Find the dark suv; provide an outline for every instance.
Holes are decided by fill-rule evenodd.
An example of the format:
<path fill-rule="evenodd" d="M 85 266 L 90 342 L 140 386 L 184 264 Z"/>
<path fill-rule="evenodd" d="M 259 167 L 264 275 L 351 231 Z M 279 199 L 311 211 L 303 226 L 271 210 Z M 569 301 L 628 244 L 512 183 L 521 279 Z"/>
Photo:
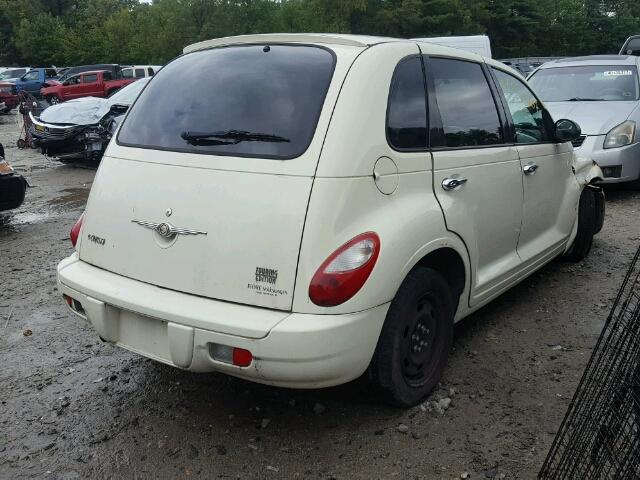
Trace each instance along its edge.
<path fill-rule="evenodd" d="M 628 38 L 623 45 L 620 51 L 620 55 L 631 55 L 640 56 L 640 35 L 636 35 Z"/>
<path fill-rule="evenodd" d="M 80 73 L 83 73 L 89 71 L 111 71 L 114 78 L 121 78 L 121 71 L 122 67 L 117 64 L 96 64 L 92 65 L 85 65 L 72 67 L 66 70 L 64 74 L 57 80 L 62 83 L 70 77 Z"/>

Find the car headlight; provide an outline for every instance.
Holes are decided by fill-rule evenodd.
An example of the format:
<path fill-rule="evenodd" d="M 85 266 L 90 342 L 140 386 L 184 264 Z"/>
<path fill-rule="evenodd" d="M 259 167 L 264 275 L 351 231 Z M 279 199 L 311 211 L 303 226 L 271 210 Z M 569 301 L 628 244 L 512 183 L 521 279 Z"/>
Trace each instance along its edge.
<path fill-rule="evenodd" d="M 636 124 L 634 121 L 628 120 L 613 128 L 606 136 L 604 143 L 604 149 L 616 148 L 628 145 L 634 143 Z"/>

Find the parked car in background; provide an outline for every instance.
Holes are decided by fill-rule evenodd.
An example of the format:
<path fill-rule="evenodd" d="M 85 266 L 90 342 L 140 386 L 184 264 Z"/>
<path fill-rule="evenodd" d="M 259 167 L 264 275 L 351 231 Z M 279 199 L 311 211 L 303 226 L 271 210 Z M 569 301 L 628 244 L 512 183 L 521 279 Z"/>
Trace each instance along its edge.
<path fill-rule="evenodd" d="M 5 159 L 4 147 L 0 143 L 0 212 L 18 208 L 24 201 L 27 184 L 26 180 L 21 175 L 17 174 Z"/>
<path fill-rule="evenodd" d="M 582 136 L 573 143 L 577 153 L 597 162 L 604 172 L 604 183 L 636 182 L 640 186 L 640 134 L 638 127 L 640 120 L 640 87 L 638 74 L 640 56 L 597 55 L 562 59 L 544 64 L 529 77 L 529 82 L 544 101 L 554 118 L 568 118 L 577 122 L 582 127 Z"/>
<path fill-rule="evenodd" d="M 72 100 L 46 108 L 38 118 L 31 115 L 31 135 L 36 146 L 41 148 L 42 153 L 50 157 L 66 162 L 80 160 L 96 162 L 100 160 L 120 120 L 145 86 L 150 78 L 145 78 L 136 81 L 126 86 L 108 98 L 89 97 Z"/>
<path fill-rule="evenodd" d="M 628 38 L 623 45 L 620 51 L 620 55 L 631 55 L 640 56 L 640 35 L 636 35 Z"/>
<path fill-rule="evenodd" d="M 58 76 L 57 71 L 53 68 L 33 68 L 18 79 L 12 80 L 10 81 L 16 85 L 16 91 L 26 91 L 33 95 L 39 95 L 41 89 L 47 81 L 56 80 Z"/>
<path fill-rule="evenodd" d="M 543 64 L 550 61 L 556 60 L 563 57 L 520 57 L 516 58 L 499 59 L 501 62 L 519 71 L 522 75 L 526 77 Z"/>
<path fill-rule="evenodd" d="M 194 371 L 217 371 L 259 382 L 297 388 L 318 388 L 347 382 L 366 373 L 390 402 L 407 407 L 421 401 L 440 380 L 452 342 L 454 322 L 471 314 L 561 254 L 577 261 L 588 254 L 594 234 L 602 227 L 604 200 L 601 190 L 588 184 L 602 174 L 592 161 L 578 161 L 569 141 L 577 138 L 580 128 L 571 120 L 554 121 L 520 74 L 498 62 L 464 51 L 416 41 L 346 35 L 285 34 L 232 37 L 196 43 L 155 75 L 131 108 L 108 147 L 93 184 L 85 213 L 71 231 L 76 252 L 58 265 L 58 289 L 73 312 L 91 322 L 102 339 L 167 364 Z"/>
<path fill-rule="evenodd" d="M 161 69 L 161 66 L 154 66 L 146 65 L 148 66 L 140 65 L 130 66 L 122 67 L 121 74 L 123 78 L 140 78 L 151 77 Z"/>
<path fill-rule="evenodd" d="M 41 96 L 46 99 L 49 104 L 53 105 L 71 99 L 86 97 L 107 97 L 137 79 L 133 78 L 127 79 L 114 77 L 112 71 L 90 71 L 68 77 L 63 83 L 58 83 L 42 88 L 40 92 Z"/>
<path fill-rule="evenodd" d="M 480 55 L 487 58 L 492 58 L 491 46 L 489 37 L 485 35 L 477 35 L 473 36 L 460 36 L 416 38 L 412 39 L 421 42 L 426 42 L 459 49 Z"/>
<path fill-rule="evenodd" d="M 0 74 L 0 81 L 8 81 L 21 79 L 20 78 L 31 69 L 28 67 L 21 67 L 19 68 L 11 68 L 7 69 Z"/>
<path fill-rule="evenodd" d="M 67 68 L 65 72 L 61 74 L 58 79 L 57 83 L 62 83 L 72 76 L 85 72 L 94 71 L 107 71 L 111 72 L 113 78 L 121 78 L 121 71 L 122 67 L 117 64 L 95 64 L 93 65 L 88 65 L 76 66 Z M 52 84 L 56 84 L 55 80 Z"/>
<path fill-rule="evenodd" d="M 0 81 L 0 113 L 8 113 L 18 105 L 19 101 L 15 84 L 10 82 Z"/>

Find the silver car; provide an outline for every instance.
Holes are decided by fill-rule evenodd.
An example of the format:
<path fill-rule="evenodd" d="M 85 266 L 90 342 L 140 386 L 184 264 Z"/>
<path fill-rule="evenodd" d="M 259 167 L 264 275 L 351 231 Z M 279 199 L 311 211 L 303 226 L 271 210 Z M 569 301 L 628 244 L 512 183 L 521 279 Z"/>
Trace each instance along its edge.
<path fill-rule="evenodd" d="M 598 55 L 563 59 L 545 63 L 527 79 L 544 102 L 554 118 L 568 118 L 578 123 L 582 130 L 582 136 L 573 142 L 576 152 L 597 162 L 602 169 L 605 177 L 603 183 L 640 182 L 640 133 L 637 128 L 640 121 L 640 86 L 638 75 L 640 57 L 623 55 Z"/>

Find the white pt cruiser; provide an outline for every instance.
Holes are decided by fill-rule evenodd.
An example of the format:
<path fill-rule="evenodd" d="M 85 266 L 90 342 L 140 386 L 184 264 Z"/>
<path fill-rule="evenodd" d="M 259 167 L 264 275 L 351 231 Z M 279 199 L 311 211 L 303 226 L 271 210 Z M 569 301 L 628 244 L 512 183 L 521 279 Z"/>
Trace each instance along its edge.
<path fill-rule="evenodd" d="M 102 160 L 83 215 L 71 232 L 76 252 L 58 265 L 58 286 L 71 310 L 88 320 L 104 340 L 169 365 L 198 372 L 217 371 L 262 383 L 295 388 L 325 387 L 350 381 L 365 373 L 390 402 L 405 406 L 419 402 L 440 380 L 452 342 L 453 325 L 557 257 L 584 258 L 604 219 L 604 196 L 591 184 L 603 175 L 591 161 L 575 159 L 570 141 L 579 135 L 579 127 L 566 119 L 555 123 L 521 76 L 502 64 L 470 53 L 416 41 L 340 35 L 295 34 L 246 36 L 218 39 L 193 45 L 154 76 L 130 110 Z"/>

